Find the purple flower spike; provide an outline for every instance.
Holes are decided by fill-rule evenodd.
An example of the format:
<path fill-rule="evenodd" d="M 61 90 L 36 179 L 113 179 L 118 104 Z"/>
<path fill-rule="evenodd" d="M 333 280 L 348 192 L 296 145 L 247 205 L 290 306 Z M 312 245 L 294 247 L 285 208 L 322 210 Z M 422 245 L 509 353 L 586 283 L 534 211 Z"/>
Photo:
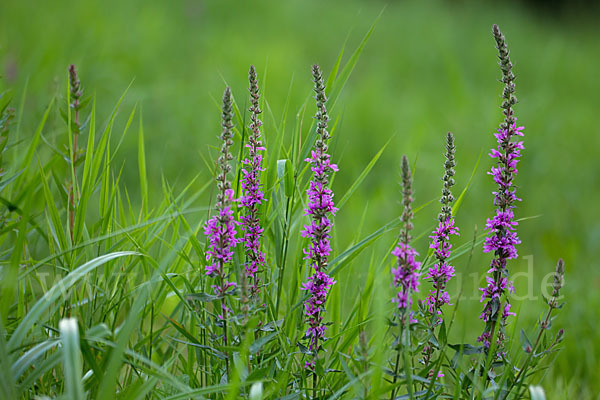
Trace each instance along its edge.
<path fill-rule="evenodd" d="M 249 72 L 251 103 L 250 109 L 251 115 L 250 129 L 251 133 L 248 139 L 248 157 L 241 162 L 245 166 L 242 170 L 243 176 L 241 180 L 242 193 L 240 204 L 246 210 L 241 218 L 241 223 L 244 234 L 244 242 L 247 260 L 245 268 L 245 277 L 249 285 L 249 293 L 252 298 L 256 299 L 260 291 L 260 280 L 258 275 L 259 269 L 265 265 L 265 255 L 260 248 L 260 241 L 263 231 L 261 227 L 258 212 L 258 208 L 264 200 L 264 194 L 261 187 L 260 174 L 264 169 L 262 165 L 263 156 L 260 152 L 266 149 L 262 146 L 260 129 L 262 122 L 258 117 L 261 112 L 259 105 L 259 91 L 256 71 L 254 66 L 251 66 Z"/>
<path fill-rule="evenodd" d="M 229 161 L 233 158 L 229 150 L 232 144 L 233 130 L 233 114 L 230 88 L 226 88 L 223 99 L 222 123 L 223 131 L 220 138 L 223 142 L 218 160 L 218 174 L 216 178 L 218 193 L 215 207 L 216 215 L 209 219 L 205 226 L 205 233 L 209 241 L 208 249 L 206 255 L 207 264 L 205 270 L 206 274 L 216 279 L 216 284 L 212 285 L 214 294 L 221 299 L 221 312 L 217 317 L 223 321 L 229 311 L 224 298 L 230 291 L 236 287 L 236 283 L 228 281 L 225 266 L 232 261 L 233 249 L 239 240 L 235 237 L 236 233 L 235 226 L 237 224 L 233 217 L 231 206 L 234 194 L 227 176 L 231 169 Z"/>
<path fill-rule="evenodd" d="M 446 289 L 447 284 L 455 274 L 455 270 L 453 266 L 448 263 L 448 259 L 451 255 L 451 250 L 452 246 L 450 240 L 450 235 L 459 235 L 452 213 L 451 203 L 455 200 L 450 189 L 455 183 L 454 179 L 455 155 L 454 135 L 449 131 L 446 137 L 446 160 L 444 164 L 445 172 L 443 178 L 442 196 L 440 200 L 442 204 L 441 212 L 438 217 L 439 222 L 438 226 L 430 237 L 433 241 L 430 246 L 434 251 L 436 262 L 429 270 L 425 276 L 425 280 L 431 280 L 434 290 L 429 291 L 428 297 L 424 301 L 424 305 L 432 317 L 432 325 L 435 326 L 442 320 L 437 317 L 442 314 L 441 309 L 445 304 L 449 304 L 450 300 L 450 296 Z"/>
<path fill-rule="evenodd" d="M 311 164 L 313 177 L 307 190 L 308 204 L 304 214 L 312 217 L 311 225 L 306 225 L 301 233 L 302 236 L 310 239 L 308 249 L 303 250 L 313 272 L 301 289 L 308 292 L 309 296 L 304 303 L 304 312 L 309 326 L 305 336 L 309 341 L 309 349 L 313 355 L 312 359 L 305 362 L 305 368 L 314 369 L 320 340 L 324 339 L 326 327 L 323 323 L 323 317 L 328 292 L 332 285 L 336 283 L 326 272 L 327 268 L 327 258 L 331 253 L 330 234 L 333 223 L 329 216 L 334 216 L 337 211 L 333 201 L 334 194 L 329 187 L 329 175 L 338 169 L 336 165 L 330 162 L 330 156 L 327 152 L 330 135 L 327 128 L 329 118 L 327 114 L 325 90 L 319 65 L 314 65 L 312 70 L 316 96 L 317 110 L 316 116 L 317 122 L 317 137 L 315 148 L 311 153 L 311 157 L 305 160 Z"/>
<path fill-rule="evenodd" d="M 490 157 L 496 160 L 497 164 L 491 168 L 490 174 L 499 189 L 494 193 L 494 204 L 497 208 L 495 216 L 487 220 L 486 227 L 489 233 L 484 243 L 484 252 L 494 254 L 486 281 L 486 287 L 480 289 L 482 293 L 481 302 L 487 301 L 480 318 L 486 323 L 483 334 L 477 339 L 488 349 L 495 326 L 499 322 L 496 344 L 498 353 L 502 355 L 504 343 L 506 339 L 505 331 L 506 321 L 509 315 L 514 315 L 510 310 L 510 305 L 506 297 L 507 293 L 514 291 L 512 283 L 508 277 L 507 260 L 518 258 L 515 245 L 521 244 L 516 231 L 518 223 L 514 218 L 514 202 L 521 200 L 516 197 L 516 190 L 513 181 L 517 173 L 517 164 L 521 155 L 520 151 L 524 148 L 523 143 L 515 138 L 523 135 L 523 127 L 517 127 L 513 107 L 516 103 L 514 76 L 507 46 L 504 38 L 497 25 L 493 25 L 493 32 L 499 54 L 500 65 L 502 72 L 502 81 L 505 85 L 503 93 L 503 102 L 501 106 L 505 117 L 495 136 L 497 140 L 497 147 L 491 150 Z M 501 304 L 506 298 L 506 303 Z"/>
<path fill-rule="evenodd" d="M 403 223 L 403 227 L 397 247 L 391 252 L 397 259 L 396 267 L 392 268 L 393 281 L 392 285 L 399 290 L 391 301 L 397 304 L 399 318 L 402 324 L 416 322 L 410 311 L 412 304 L 411 292 L 419 292 L 419 276 L 420 262 L 417 262 L 415 258 L 418 254 L 409 244 L 411 239 L 410 232 L 413 227 L 411 220 L 413 216 L 412 207 L 412 180 L 408 160 L 406 156 L 402 157 L 402 178 L 403 212 L 401 219 Z"/>

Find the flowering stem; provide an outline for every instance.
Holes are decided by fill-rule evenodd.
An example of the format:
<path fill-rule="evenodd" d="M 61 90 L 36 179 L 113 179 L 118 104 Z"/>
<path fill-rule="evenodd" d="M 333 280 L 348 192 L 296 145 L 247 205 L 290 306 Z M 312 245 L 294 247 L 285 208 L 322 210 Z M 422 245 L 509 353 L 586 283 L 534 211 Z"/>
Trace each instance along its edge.
<path fill-rule="evenodd" d="M 439 224 L 430 237 L 433 241 L 429 247 L 434 250 L 434 255 L 437 261 L 429 270 L 425 278 L 432 281 L 435 295 L 430 291 L 424 303 L 431 317 L 430 322 L 431 334 L 435 336 L 435 327 L 439 324 L 442 306 L 450 303 L 450 296 L 446 289 L 447 284 L 454 275 L 455 269 L 447 261 L 451 255 L 450 235 L 459 235 L 458 230 L 454 225 L 451 205 L 454 200 L 451 189 L 454 184 L 455 152 L 454 137 L 452 133 L 448 132 L 446 138 L 446 150 L 444 168 L 442 195 L 440 202 L 442 204 L 441 211 L 438 216 Z M 423 363 L 428 366 L 434 350 L 432 345 L 428 344 L 423 349 Z"/>
<path fill-rule="evenodd" d="M 486 226 L 491 234 L 485 239 L 484 252 L 493 252 L 494 256 L 489 272 L 491 276 L 487 278 L 487 286 L 480 289 L 482 293 L 481 301 L 488 299 L 480 318 L 486 323 L 484 331 L 478 339 L 486 349 L 490 349 L 490 341 L 498 323 L 500 321 L 496 343 L 500 355 L 506 339 L 505 329 L 507 317 L 514 314 L 510 310 L 508 299 L 503 303 L 507 295 L 507 291 L 514 291 L 512 284 L 508 279 L 507 260 L 518 258 L 515 246 L 520 243 L 516 230 L 518 223 L 514 218 L 514 202 L 518 201 L 513 180 L 517 173 L 517 165 L 523 145 L 521 141 L 513 141 L 514 136 L 522 136 L 522 127 L 517 128 L 513 108 L 517 101 L 514 95 L 515 87 L 514 76 L 507 46 L 504 38 L 497 25 L 493 25 L 493 33 L 497 46 L 502 74 L 502 81 L 505 85 L 502 96 L 504 100 L 501 106 L 505 117 L 496 135 L 498 146 L 491 150 L 490 157 L 497 159 L 497 165 L 492 168 L 490 173 L 498 186 L 498 191 L 494 192 L 495 198 L 493 203 L 497 206 L 496 215 L 492 218 L 487 220 Z"/>
<path fill-rule="evenodd" d="M 205 226 L 205 234 L 209 239 L 209 248 L 206 252 L 206 258 L 208 262 L 205 269 L 206 275 L 217 278 L 217 284 L 211 287 L 219 300 L 220 310 L 216 316 L 222 322 L 223 331 L 223 344 L 228 345 L 228 335 L 227 322 L 229 311 L 226 300 L 229 290 L 236 287 L 236 283 L 227 281 L 227 274 L 224 266 L 232 261 L 233 248 L 239 241 L 235 236 L 235 222 L 231 205 L 234 193 L 228 180 L 227 176 L 231 169 L 229 162 L 233 159 L 229 149 L 233 143 L 233 111 L 231 93 L 230 89 L 226 87 L 223 98 L 222 124 L 223 130 L 221 136 L 222 144 L 218 164 L 218 171 L 216 179 L 218 188 L 217 201 L 215 206 L 216 214 L 208 220 Z M 226 356 L 226 370 L 229 375 L 229 354 Z"/>
<path fill-rule="evenodd" d="M 75 204 L 76 203 L 75 196 L 77 176 L 76 175 L 76 166 L 78 147 L 78 138 L 81 127 L 79 120 L 79 112 L 82 105 L 80 101 L 83 94 L 80 81 L 75 67 L 72 63 L 69 68 L 70 95 L 72 102 L 68 105 L 74 110 L 73 135 L 73 145 L 71 157 L 71 162 L 73 174 L 72 181 L 69 190 L 68 200 L 69 222 L 69 231 L 71 242 L 73 242 L 74 238 Z"/>
<path fill-rule="evenodd" d="M 328 264 L 327 259 L 331 251 L 330 240 L 330 234 L 333 223 L 329 216 L 334 216 L 337 210 L 333 202 L 333 193 L 329 186 L 329 174 L 338 170 L 336 165 L 331 163 L 327 144 L 330 137 L 327 127 L 329 118 L 327 114 L 325 89 L 319 65 L 314 65 L 312 70 L 316 96 L 317 110 L 316 116 L 317 124 L 317 139 L 310 158 L 305 160 L 311 164 L 313 177 L 307 190 L 309 200 L 304 215 L 310 215 L 312 219 L 311 225 L 306 225 L 301 233 L 303 237 L 310 238 L 309 246 L 304 251 L 309 262 L 309 266 L 313 272 L 307 282 L 303 284 L 302 289 L 310 293 L 304 303 L 305 313 L 309 327 L 305 336 L 309 341 L 309 349 L 313 358 L 305 363 L 305 367 L 312 369 L 316 395 L 316 389 L 317 379 L 315 369 L 320 340 L 324 338 L 326 327 L 323 323 L 323 316 L 328 293 L 335 281 L 326 273 Z"/>
<path fill-rule="evenodd" d="M 413 227 L 412 220 L 413 216 L 412 205 L 413 200 L 412 193 L 412 179 L 408 160 L 406 156 L 402 157 L 402 194 L 403 212 L 401 218 L 403 225 L 400 234 L 398 245 L 391 253 L 397 258 L 396 268 L 392 268 L 393 281 L 392 285 L 399 289 L 392 301 L 397 304 L 396 314 L 398 318 L 399 326 L 399 333 L 396 345 L 396 349 L 397 353 L 394 371 L 393 383 L 396 383 L 400 358 L 400 346 L 404 332 L 404 328 L 413 322 L 411 308 L 412 303 L 411 292 L 418 292 L 420 263 L 414 259 L 418 254 L 410 245 L 411 238 L 410 233 Z M 393 399 L 395 394 L 395 388 L 393 388 L 389 399 Z M 409 390 L 412 390 L 412 385 L 409 381 Z"/>
<path fill-rule="evenodd" d="M 258 213 L 258 208 L 264 200 L 264 194 L 261 187 L 260 174 L 264 169 L 262 165 L 263 156 L 261 152 L 265 150 L 261 141 L 261 128 L 262 122 L 259 118 L 261 111 L 259 105 L 260 96 L 256 71 L 254 66 L 251 66 L 249 72 L 251 103 L 250 110 L 251 114 L 250 133 L 246 146 L 250 156 L 241 162 L 245 167 L 241 170 L 243 177 L 241 181 L 242 195 L 239 201 L 245 212 L 241 219 L 242 228 L 244 232 L 244 242 L 246 250 L 246 263 L 244 274 L 250 287 L 250 297 L 254 300 L 258 299 L 260 292 L 260 280 L 258 275 L 265 262 L 265 254 L 260 250 L 263 230 L 260 225 L 260 219 Z"/>
<path fill-rule="evenodd" d="M 220 298 L 220 308 L 222 315 L 223 342 L 224 347 L 228 345 L 228 334 L 227 317 L 228 319 L 227 311 L 228 311 L 224 294 Z M 218 263 L 219 267 L 219 276 L 218 274 L 219 284 L 220 288 L 226 287 L 225 283 L 226 281 L 225 277 L 223 260 L 219 259 Z M 229 378 L 229 354 L 227 351 L 225 360 L 227 377 Z M 219 247 L 223 248 L 225 244 L 223 236 L 219 237 Z M 226 188 L 224 184 L 221 193 L 222 198 L 225 198 L 226 194 L 225 192 Z M 224 224 L 221 224 L 222 229 Z"/>

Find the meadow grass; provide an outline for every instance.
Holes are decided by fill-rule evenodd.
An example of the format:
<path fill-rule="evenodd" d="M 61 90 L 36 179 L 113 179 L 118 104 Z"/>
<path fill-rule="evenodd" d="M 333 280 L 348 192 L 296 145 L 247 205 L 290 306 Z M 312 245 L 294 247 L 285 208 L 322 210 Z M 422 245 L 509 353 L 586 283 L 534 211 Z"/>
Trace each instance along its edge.
<path fill-rule="evenodd" d="M 297 60 L 293 85 L 268 85 L 289 72 L 273 59 L 262 68 L 267 172 L 264 185 L 270 201 L 264 206 L 267 248 L 272 255 L 271 272 L 273 322 L 261 341 L 243 340 L 235 350 L 211 346 L 210 309 L 201 293 L 209 293 L 203 274 L 204 251 L 203 225 L 214 194 L 211 179 L 216 151 L 210 149 L 198 157 L 199 144 L 216 145 L 218 106 L 190 107 L 190 96 L 181 77 L 154 93 L 167 93 L 173 104 L 160 114 L 157 100 L 144 102 L 142 129 L 141 106 L 134 105 L 149 81 L 159 85 L 168 78 L 148 77 L 142 65 L 135 66 L 138 78 L 114 108 L 98 119 L 97 110 L 107 110 L 107 98 L 127 85 L 133 73 L 115 80 L 83 62 L 83 81 L 88 93 L 99 92 L 87 106 L 81 156 L 75 168 L 65 162 L 74 149 L 65 89 L 65 62 L 54 72 L 31 75 L 28 90 L 15 90 L 11 105 L 18 110 L 11 143 L 4 156 L 3 168 L 14 173 L 1 193 L 8 217 L 3 228 L 3 267 L 9 274 L 3 285 L 19 302 L 2 295 L 2 323 L 11 340 L 0 350 L 27 352 L 27 357 L 1 357 L 20 388 L 48 394 L 79 390 L 77 380 L 61 379 L 59 372 L 69 355 L 55 351 L 73 341 L 73 327 L 59 325 L 60 319 L 77 315 L 84 365 L 93 372 L 82 378 L 84 387 L 98 398 L 111 398 L 118 386 L 125 396 L 138 397 L 153 392 L 158 382 L 164 397 L 192 390 L 197 395 L 226 392 L 232 398 L 272 371 L 258 368 L 246 372 L 240 365 L 253 353 L 275 364 L 281 388 L 264 384 L 267 398 L 293 381 L 306 390 L 305 376 L 293 376 L 302 357 L 296 346 L 302 319 L 300 283 L 305 277 L 299 231 L 306 221 L 302 216 L 304 188 L 309 178 L 303 161 L 313 140 L 312 119 L 313 109 L 305 77 L 308 64 Z M 327 356 L 332 396 L 364 390 L 360 383 L 369 379 L 376 393 L 383 371 L 346 358 L 368 324 L 369 358 L 376 365 L 385 365 L 386 348 L 370 345 L 385 340 L 389 310 L 389 254 L 399 227 L 397 171 L 401 151 L 418 155 L 415 165 L 417 192 L 417 247 L 423 254 L 434 220 L 444 130 L 456 131 L 459 163 L 458 191 L 468 186 L 457 219 L 465 227 L 457 252 L 463 272 L 462 292 L 470 294 L 479 283 L 471 283 L 467 272 L 481 271 L 482 216 L 490 212 L 490 188 L 479 158 L 483 148 L 491 147 L 490 133 L 498 119 L 493 47 L 487 34 L 492 13 L 480 8 L 470 12 L 483 23 L 458 27 L 450 23 L 453 10 L 432 11 L 413 5 L 408 10 L 414 16 L 434 15 L 452 36 L 426 32 L 417 44 L 405 39 L 395 51 L 409 53 L 408 63 L 375 63 L 377 52 L 385 51 L 384 38 L 398 33 L 389 21 L 407 9 L 388 7 L 359 63 L 349 55 L 361 39 L 351 36 L 347 50 L 339 59 L 320 48 L 332 77 L 327 88 L 332 95 L 333 148 L 345 173 L 334 178 L 340 214 L 336 220 L 331 272 L 340 284 L 332 290 L 328 304 L 331 320 Z M 596 218 L 589 197 L 577 197 L 584 176 L 570 177 L 571 168 L 557 166 L 565 153 L 589 163 L 586 174 L 596 170 L 587 153 L 563 132 L 572 124 L 580 131 L 593 131 L 590 106 L 578 98 L 587 91 L 576 77 L 589 75 L 598 61 L 589 50 L 593 41 L 582 27 L 560 37 L 552 25 L 518 23 L 529 17 L 504 9 L 499 19 L 515 18 L 507 26 L 517 64 L 521 118 L 532 133 L 519 180 L 525 201 L 518 211 L 521 217 L 544 215 L 522 224 L 523 254 L 535 254 L 535 293 L 539 296 L 539 283 L 560 254 L 567 258 L 566 298 L 589 288 L 598 275 L 583 261 L 591 259 Z M 548 397 L 585 396 L 595 392 L 592 378 L 598 362 L 591 305 L 596 301 L 592 290 L 588 300 L 569 301 L 558 325 L 569 323 L 565 348 L 544 381 Z M 480 303 L 469 295 L 460 305 L 449 342 L 470 342 L 480 331 Z M 237 63 L 223 63 L 223 73 L 236 92 L 237 146 L 244 135 L 247 104 Z M 225 351 L 238 353 L 232 380 L 240 385 L 236 388 L 223 385 L 210 363 Z M 513 337 L 538 318 L 544 302 L 524 301 Z M 71 230 L 68 223 L 68 183 L 75 181 L 80 198 Z M 63 60 L 65 41 L 55 40 L 58 53 L 49 49 L 48 58 Z M 143 17 L 165 24 L 155 4 Z M 447 83 L 418 78 L 441 73 L 449 76 Z M 425 43 L 433 43 L 441 62 L 429 58 Z M 50 85 L 52 73 L 60 77 L 47 96 L 38 94 Z M 43 102 L 55 96 L 43 115 L 35 115 Z M 81 16 L 85 8 L 56 10 Z M 33 39 L 14 39 L 26 50 Z M 415 26 L 402 19 L 405 34 Z M 20 6 L 2 6 L 18 15 Z M 515 270 L 525 270 L 527 261 L 522 259 Z M 517 293 L 529 290 L 517 280 Z M 176 66 L 164 61 L 166 72 Z M 380 12 L 371 8 L 370 21 Z M 591 148 L 596 136 L 585 139 Z M 535 50 L 543 40 L 549 47 Z M 543 66 L 533 61 L 546 56 Z M 237 43 L 225 36 L 222 43 Z M 346 28 L 336 38 L 343 40 Z M 355 69 L 352 80 L 344 80 Z"/>

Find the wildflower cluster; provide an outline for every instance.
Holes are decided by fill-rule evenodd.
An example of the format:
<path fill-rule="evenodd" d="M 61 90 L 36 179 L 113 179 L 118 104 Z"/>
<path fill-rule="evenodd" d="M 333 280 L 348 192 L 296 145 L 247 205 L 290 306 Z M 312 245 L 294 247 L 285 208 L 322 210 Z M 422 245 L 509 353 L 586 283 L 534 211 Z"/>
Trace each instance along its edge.
<path fill-rule="evenodd" d="M 455 142 L 452 133 L 446 134 L 442 184 L 441 210 L 414 205 L 413 173 L 407 157 L 401 157 L 401 194 L 401 216 L 367 235 L 342 233 L 341 238 L 355 235 L 343 250 L 334 255 L 332 239 L 337 209 L 331 182 L 338 169 L 330 143 L 328 104 L 335 104 L 360 51 L 355 52 L 344 67 L 339 57 L 326 86 L 318 65 L 312 67 L 316 105 L 315 123 L 308 129 L 302 104 L 290 139 L 287 104 L 279 125 L 265 131 L 260 106 L 267 107 L 253 65 L 248 72 L 250 97 L 248 119 L 246 129 L 234 130 L 234 99 L 228 87 L 223 94 L 221 131 L 214 171 L 214 202 L 199 226 L 199 208 L 192 202 L 205 193 L 192 182 L 177 196 L 164 181 L 164 198 L 152 205 L 148 194 L 160 191 L 147 185 L 143 133 L 139 137 L 140 203 L 131 203 L 114 166 L 112 138 L 114 112 L 101 136 L 94 140 L 94 109 L 90 112 L 88 147 L 77 146 L 77 138 L 87 129 L 82 84 L 73 65 L 64 77 L 67 96 L 59 107 L 50 105 L 33 136 L 18 132 L 24 109 L 19 111 L 16 135 L 8 135 L 16 112 L 8 107 L 8 93 L 0 93 L 0 335 L 3 370 L 0 399 L 42 397 L 83 398 L 88 390 L 92 397 L 115 398 L 133 394 L 164 398 L 313 399 L 518 399 L 543 398 L 538 382 L 553 362 L 565 331 L 550 332 L 562 303 L 565 265 L 561 259 L 555 267 L 551 296 L 544 296 L 544 312 L 531 329 L 521 328 L 520 338 L 506 338 L 510 284 L 507 263 L 517 257 L 516 182 L 517 166 L 523 147 L 514 115 L 514 76 L 503 35 L 494 27 L 504 85 L 504 119 L 496 136 L 498 143 L 491 152 L 495 213 L 488 220 L 484 250 L 493 255 L 486 286 L 481 289 L 485 329 L 479 338 L 462 343 L 455 321 L 478 321 L 479 313 L 461 316 L 453 281 L 461 271 L 460 255 L 473 251 L 479 236 L 458 248 L 455 190 Z M 348 188 L 343 201 L 349 199 L 375 165 L 383 148 L 353 182 L 341 182 Z M 417 211 L 436 223 L 422 231 L 412 225 Z M 398 234 L 381 254 L 384 235 L 397 226 Z M 57 108 L 66 109 L 64 121 L 72 126 L 56 125 Z M 204 246 L 191 234 L 204 231 Z M 355 224 L 358 232 L 368 217 L 366 207 L 363 220 Z M 68 142 L 67 151 L 51 144 Z M 133 112 L 124 126 L 124 134 L 134 117 Z M 379 267 L 391 268 L 383 278 Z M 201 271 L 186 268 L 201 263 Z M 291 262 L 300 267 L 290 272 Z M 332 88 L 329 100 L 325 89 Z"/>
<path fill-rule="evenodd" d="M 221 298 L 222 314 L 218 315 L 220 319 L 225 319 L 228 309 L 223 298 L 229 290 L 235 288 L 236 284 L 228 280 L 228 275 L 225 270 L 225 265 L 232 261 L 233 249 L 240 240 L 235 237 L 236 233 L 235 227 L 236 223 L 231 206 L 234 194 L 227 176 L 231 169 L 229 162 L 233 159 L 229 149 L 233 143 L 233 114 L 231 94 L 230 88 L 226 88 L 223 98 L 222 121 L 223 130 L 221 135 L 222 145 L 218 162 L 218 174 L 216 178 L 218 193 L 215 207 L 216 215 L 209 219 L 205 227 L 205 233 L 209 240 L 209 247 L 206 253 L 208 263 L 205 270 L 206 274 L 217 278 L 217 284 L 212 286 L 215 295 Z"/>
<path fill-rule="evenodd" d="M 258 118 L 261 111 L 259 104 L 260 97 L 255 66 L 251 66 L 249 72 L 251 104 L 250 109 L 251 114 L 250 133 L 246 147 L 248 151 L 248 157 L 241 162 L 246 166 L 241 171 L 243 175 L 241 181 L 242 195 L 239 201 L 241 205 L 245 210 L 245 214 L 241 216 L 241 223 L 244 234 L 244 243 L 246 250 L 247 260 L 245 268 L 245 278 L 248 282 L 250 297 L 258 296 L 260 281 L 257 272 L 265 264 L 265 256 L 260 247 L 260 239 L 264 230 L 260 225 L 258 210 L 264 199 L 264 194 L 261 187 L 260 174 L 264 169 L 262 165 L 263 156 L 261 152 L 265 150 L 261 141 L 261 129 L 262 121 Z"/>
<path fill-rule="evenodd" d="M 313 177 L 307 190 L 308 204 L 304 213 L 311 216 L 312 220 L 311 224 L 304 227 L 301 235 L 311 240 L 305 253 L 313 273 L 303 285 L 302 290 L 308 291 L 309 297 L 304 303 L 304 313 L 307 318 L 309 326 L 305 336 L 309 339 L 309 348 L 314 356 L 312 360 L 306 362 L 306 368 L 315 368 L 315 358 L 319 348 L 319 341 L 324 338 L 325 326 L 323 322 L 323 317 L 328 291 L 335 282 L 326 272 L 327 268 L 327 258 L 331 252 L 330 239 L 330 234 L 333 223 L 330 219 L 337 211 L 333 201 L 333 193 L 329 186 L 329 173 L 339 170 L 337 166 L 331 163 L 327 144 L 330 137 L 328 130 L 328 117 L 326 103 L 325 89 L 319 65 L 314 65 L 312 69 L 317 110 L 316 114 L 317 124 L 317 137 L 315 149 L 311 151 L 311 157 L 305 160 L 311 164 Z"/>
<path fill-rule="evenodd" d="M 391 254 L 397 258 L 396 268 L 392 268 L 393 280 L 393 285 L 399 290 L 392 301 L 396 303 L 400 320 L 404 324 L 408 315 L 409 322 L 415 321 L 412 317 L 412 312 L 407 312 L 411 307 L 412 303 L 411 292 L 418 292 L 419 280 L 419 270 L 421 263 L 417 262 L 415 258 L 418 254 L 410 245 L 411 238 L 410 233 L 413 227 L 412 220 L 413 215 L 412 206 L 413 199 L 412 194 L 412 181 L 410 169 L 407 157 L 403 155 L 402 162 L 402 182 L 403 212 L 401 218 L 403 225 L 398 244 L 394 249 Z"/>
<path fill-rule="evenodd" d="M 505 336 L 504 329 L 507 317 L 515 314 L 510 311 L 510 302 L 502 303 L 507 291 L 514 291 L 512 283 L 508 277 L 507 260 L 514 259 L 518 256 L 515 246 L 521 242 L 515 230 L 518 224 L 515 220 L 513 210 L 515 201 L 521 200 L 516 197 L 516 191 L 513 181 L 518 171 L 517 165 L 524 143 L 513 138 L 523 135 L 522 131 L 523 127 L 516 127 L 516 119 L 514 115 L 513 107 L 516 103 L 514 76 L 507 46 L 504 38 L 497 25 L 493 25 L 493 34 L 497 44 L 504 86 L 502 107 L 505 118 L 495 136 L 497 140 L 497 147 L 491 150 L 490 157 L 496 159 L 497 163 L 489 173 L 498 187 L 494 195 L 494 204 L 497 208 L 495 216 L 487 220 L 486 227 L 490 232 L 484 243 L 484 252 L 493 252 L 494 256 L 489 271 L 490 276 L 486 277 L 487 286 L 481 289 L 482 293 L 481 302 L 487 301 L 483 311 L 479 317 L 486 323 L 484 331 L 478 339 L 486 348 L 490 348 L 490 343 L 496 324 L 499 323 L 496 346 L 501 354 Z"/>
<path fill-rule="evenodd" d="M 451 254 L 452 245 L 450 242 L 450 235 L 459 235 L 452 213 L 451 203 L 455 200 L 450 189 L 455 183 L 454 179 L 455 155 L 454 137 L 452 133 L 448 132 L 446 140 L 446 160 L 444 164 L 445 172 L 443 179 L 443 183 L 442 196 L 440 200 L 442 204 L 441 212 L 438 217 L 439 223 L 436 229 L 430 237 L 433 241 L 430 246 L 434 251 L 436 262 L 429 270 L 425 276 L 425 279 L 430 279 L 433 284 L 433 290 L 430 290 L 428 295 L 425 301 L 425 305 L 428 311 L 432 316 L 432 320 L 436 321 L 436 315 L 441 315 L 441 307 L 450 302 L 450 296 L 446 289 L 446 285 L 455 274 L 455 268 L 451 265 L 447 261 Z M 438 318 L 434 325 L 440 321 Z"/>

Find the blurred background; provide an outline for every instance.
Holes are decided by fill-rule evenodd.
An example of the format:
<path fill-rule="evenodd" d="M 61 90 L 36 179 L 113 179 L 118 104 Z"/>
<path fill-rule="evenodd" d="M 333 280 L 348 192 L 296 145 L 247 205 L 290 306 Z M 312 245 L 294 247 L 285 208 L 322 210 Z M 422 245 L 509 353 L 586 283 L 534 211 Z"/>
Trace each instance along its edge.
<path fill-rule="evenodd" d="M 566 1 L 495 2 L 455 1 L 244 1 L 54 1 L 2 0 L 0 4 L 0 89 L 12 88 L 17 109 L 23 105 L 20 133 L 25 141 L 30 136 L 52 96 L 64 96 L 68 64 L 76 63 L 87 94 L 95 93 L 102 120 L 133 79 L 119 123 L 123 124 L 135 103 L 143 112 L 149 174 L 159 191 L 161 176 L 181 187 L 199 174 L 198 187 L 211 177 L 204 160 L 214 157 L 219 131 L 219 100 L 226 82 L 231 85 L 239 107 L 247 108 L 247 72 L 250 64 L 256 65 L 268 104 L 264 114 L 266 140 L 281 120 L 289 98 L 288 139 L 296 113 L 311 94 L 310 64 L 319 63 L 327 75 L 346 42 L 345 61 L 383 9 L 383 13 L 332 115 L 341 118 L 332 147 L 341 171 L 335 179 L 334 191 L 344 193 L 380 148 L 391 140 L 372 173 L 336 217 L 336 245 L 343 250 L 355 236 L 358 220 L 365 214 L 365 234 L 399 216 L 399 160 L 403 153 L 416 163 L 415 182 L 417 206 L 440 197 L 444 135 L 449 130 L 457 135 L 457 192 L 465 187 L 481 153 L 481 161 L 456 219 L 462 234 L 459 243 L 469 243 L 476 230 L 481 234 L 486 218 L 493 212 L 492 198 L 493 182 L 486 173 L 492 163 L 486 154 L 495 143 L 493 134 L 502 118 L 499 107 L 502 87 L 491 28 L 497 22 L 508 39 L 517 80 L 517 119 L 525 128 L 525 148 L 517 181 L 522 202 L 516 211 L 517 217 L 534 217 L 520 224 L 520 258 L 511 264 L 512 273 L 533 271 L 533 280 L 517 279 L 517 296 L 540 295 L 545 275 L 553 270 L 559 256 L 566 261 L 565 308 L 553 324 L 566 329 L 565 347 L 543 382 L 548 392 L 600 393 L 598 374 L 600 367 L 600 267 L 598 245 L 600 238 L 600 125 L 597 120 L 600 110 L 600 36 L 598 4 Z M 455 339 L 473 341 L 482 328 L 476 278 L 483 276 L 491 259 L 477 247 L 469 264 L 466 256 L 456 261 L 465 299 L 461 303 Z M 116 158 L 124 165 L 123 179 L 134 195 L 138 183 L 136 134 L 127 135 Z M 544 307 L 542 298 L 514 302 L 522 311 L 517 324 L 531 332 Z M 438 207 L 436 200 L 417 215 L 417 232 L 426 232 L 433 226 Z M 422 254 L 427 253 L 427 239 L 423 236 L 415 245 Z M 390 233 L 379 247 L 386 250 L 395 238 Z M 360 259 L 353 263 L 353 273 L 362 274 Z M 357 282 L 347 282 L 342 289 L 351 293 Z M 45 132 L 49 142 L 54 132 Z"/>

